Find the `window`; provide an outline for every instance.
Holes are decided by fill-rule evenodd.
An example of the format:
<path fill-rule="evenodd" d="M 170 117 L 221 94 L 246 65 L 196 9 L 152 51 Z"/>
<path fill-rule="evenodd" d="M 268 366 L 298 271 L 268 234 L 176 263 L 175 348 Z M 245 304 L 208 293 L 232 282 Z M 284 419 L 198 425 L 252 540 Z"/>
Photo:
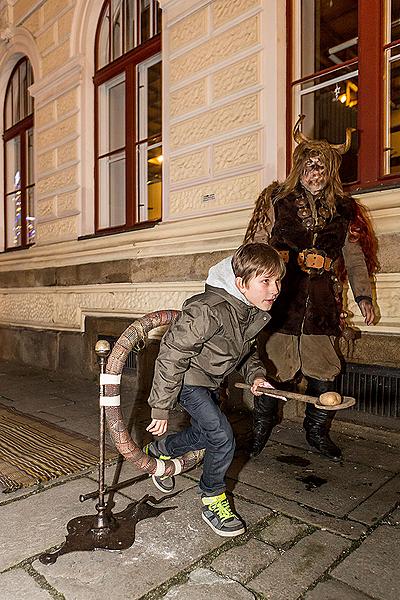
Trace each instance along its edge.
<path fill-rule="evenodd" d="M 160 41 L 161 11 L 156 0 L 109 0 L 104 3 L 96 34 L 95 112 L 96 116 L 95 165 L 96 189 L 96 233 L 112 232 L 155 223 L 161 219 L 162 145 L 161 130 L 161 70 Z"/>
<path fill-rule="evenodd" d="M 386 24 L 384 54 L 384 65 L 385 97 L 387 98 L 385 115 L 384 130 L 384 174 L 400 174 L 400 0 L 393 0 L 388 2 Z"/>
<path fill-rule="evenodd" d="M 369 2 L 358 0 L 291 0 L 290 25 L 294 34 L 290 35 L 289 73 L 291 121 L 299 114 L 306 114 L 303 124 L 303 133 L 315 139 L 326 139 L 332 143 L 342 143 L 345 138 L 345 129 L 349 127 L 354 129 L 350 151 L 344 156 L 341 171 L 342 180 L 352 190 L 371 189 L 388 185 L 397 186 L 400 180 L 400 0 L 376 0 Z"/>
<path fill-rule="evenodd" d="M 5 213 L 5 249 L 10 249 L 27 247 L 35 242 L 35 232 L 33 142 L 33 99 L 30 95 L 28 89 L 33 82 L 33 75 L 31 66 L 27 58 L 23 58 L 17 64 L 13 70 L 8 83 L 5 98 L 4 121 L 4 184 L 5 195 L 4 199 Z"/>

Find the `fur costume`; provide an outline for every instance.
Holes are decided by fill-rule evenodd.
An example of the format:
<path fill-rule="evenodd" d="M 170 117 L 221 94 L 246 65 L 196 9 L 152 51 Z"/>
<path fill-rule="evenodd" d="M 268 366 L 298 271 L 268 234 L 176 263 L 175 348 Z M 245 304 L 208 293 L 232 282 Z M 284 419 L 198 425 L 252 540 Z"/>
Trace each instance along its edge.
<path fill-rule="evenodd" d="M 281 291 L 271 311 L 272 318 L 265 332 L 265 344 L 260 336 L 260 349 L 270 377 L 280 383 L 292 380 L 299 372 L 306 378 L 308 394 L 315 396 L 333 389 L 333 381 L 342 366 L 335 350 L 335 338 L 341 333 L 349 341 L 352 337 L 351 331 L 345 324 L 345 315 L 342 311 L 342 283 L 347 277 L 366 323 L 371 324 L 374 318 L 370 277 L 377 269 L 376 240 L 366 212 L 354 199 L 344 193 L 339 174 L 341 156 L 350 148 L 351 130 L 346 130 L 346 140 L 344 144 L 333 145 L 324 140 L 308 140 L 299 130 L 303 115 L 295 125 L 294 138 L 298 144 L 293 153 L 293 166 L 287 178 L 282 184 L 274 182 L 260 193 L 244 241 L 267 241 L 281 253 L 287 267 Z M 330 439 L 329 430 L 335 412 L 321 410 L 308 403 L 303 424 L 308 444 L 322 454 L 333 460 L 341 460 L 341 449 Z M 277 400 L 260 396 L 254 398 L 252 456 L 258 455 L 264 447 L 277 420 Z"/>
<path fill-rule="evenodd" d="M 246 242 L 262 237 L 278 250 L 288 252 L 287 273 L 282 286 L 282 291 L 272 310 L 272 324 L 275 331 L 296 335 L 300 334 L 339 335 L 341 305 L 341 287 L 338 280 L 343 283 L 346 279 L 347 273 L 342 251 L 347 237 L 347 242 L 360 245 L 364 255 L 368 276 L 376 272 L 378 265 L 376 256 L 377 244 L 366 210 L 354 199 L 344 193 L 339 175 L 341 156 L 348 144 L 332 145 L 325 141 L 308 140 L 294 131 L 295 138 L 299 143 L 293 154 L 293 166 L 287 179 L 281 184 L 274 182 L 262 191 L 258 199 L 245 236 Z M 313 210 L 310 210 L 311 198 L 300 182 L 305 165 L 310 158 L 319 157 L 326 170 L 326 186 L 312 198 Z M 332 269 L 316 272 L 302 270 L 298 263 L 298 255 L 302 250 L 314 248 L 332 258 Z M 363 293 L 362 298 L 371 298 Z M 360 294 L 355 299 L 360 300 Z"/>

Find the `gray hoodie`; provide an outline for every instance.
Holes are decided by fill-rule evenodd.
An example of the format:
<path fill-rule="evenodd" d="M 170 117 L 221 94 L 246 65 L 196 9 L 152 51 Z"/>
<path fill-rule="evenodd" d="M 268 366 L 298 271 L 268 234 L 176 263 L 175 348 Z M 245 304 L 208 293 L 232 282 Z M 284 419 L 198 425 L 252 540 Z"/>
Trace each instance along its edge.
<path fill-rule="evenodd" d="M 237 298 L 246 304 L 251 306 L 250 302 L 245 297 L 236 286 L 235 281 L 236 278 L 233 271 L 231 262 L 233 257 L 231 256 L 224 259 L 212 267 L 210 268 L 206 282 L 207 285 L 223 289 L 233 296 Z"/>

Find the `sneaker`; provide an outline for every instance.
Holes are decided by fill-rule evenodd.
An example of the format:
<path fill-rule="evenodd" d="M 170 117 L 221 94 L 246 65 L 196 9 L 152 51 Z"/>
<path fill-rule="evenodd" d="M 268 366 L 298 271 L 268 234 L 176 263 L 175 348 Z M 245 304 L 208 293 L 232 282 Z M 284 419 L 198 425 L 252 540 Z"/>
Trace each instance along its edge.
<path fill-rule="evenodd" d="M 161 492 L 166 493 L 170 493 L 174 490 L 175 484 L 175 478 L 167 476 L 160 476 L 152 475 L 152 480 L 154 484 Z M 160 460 L 171 460 L 171 456 L 163 455 L 157 447 L 157 442 L 152 442 L 143 447 L 143 452 L 147 455 Z"/>
<path fill-rule="evenodd" d="M 213 530 L 217 534 L 224 537 L 233 537 L 241 534 L 245 532 L 245 527 L 243 522 L 232 511 L 225 493 L 219 495 L 210 497 L 204 496 L 202 498 L 203 507 L 202 512 L 202 518 Z"/>

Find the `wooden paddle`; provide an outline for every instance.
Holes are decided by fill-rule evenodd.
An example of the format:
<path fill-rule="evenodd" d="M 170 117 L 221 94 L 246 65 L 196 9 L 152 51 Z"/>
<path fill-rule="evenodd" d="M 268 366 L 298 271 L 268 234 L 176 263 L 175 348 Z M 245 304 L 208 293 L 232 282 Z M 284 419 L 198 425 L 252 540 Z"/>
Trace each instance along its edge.
<path fill-rule="evenodd" d="M 257 390 L 262 392 L 265 395 L 282 397 L 284 399 L 292 399 L 314 404 L 318 408 L 326 410 L 340 410 L 348 408 L 354 405 L 356 402 L 355 398 L 346 396 L 342 397 L 338 395 L 342 402 L 332 405 L 321 404 L 320 399 L 325 395 L 323 394 L 318 398 L 298 393 L 280 390 L 272 388 L 267 388 L 262 386 L 258 386 Z M 242 383 L 236 383 L 234 387 L 250 390 L 252 386 Z M 324 398 L 322 398 L 323 402 Z"/>

